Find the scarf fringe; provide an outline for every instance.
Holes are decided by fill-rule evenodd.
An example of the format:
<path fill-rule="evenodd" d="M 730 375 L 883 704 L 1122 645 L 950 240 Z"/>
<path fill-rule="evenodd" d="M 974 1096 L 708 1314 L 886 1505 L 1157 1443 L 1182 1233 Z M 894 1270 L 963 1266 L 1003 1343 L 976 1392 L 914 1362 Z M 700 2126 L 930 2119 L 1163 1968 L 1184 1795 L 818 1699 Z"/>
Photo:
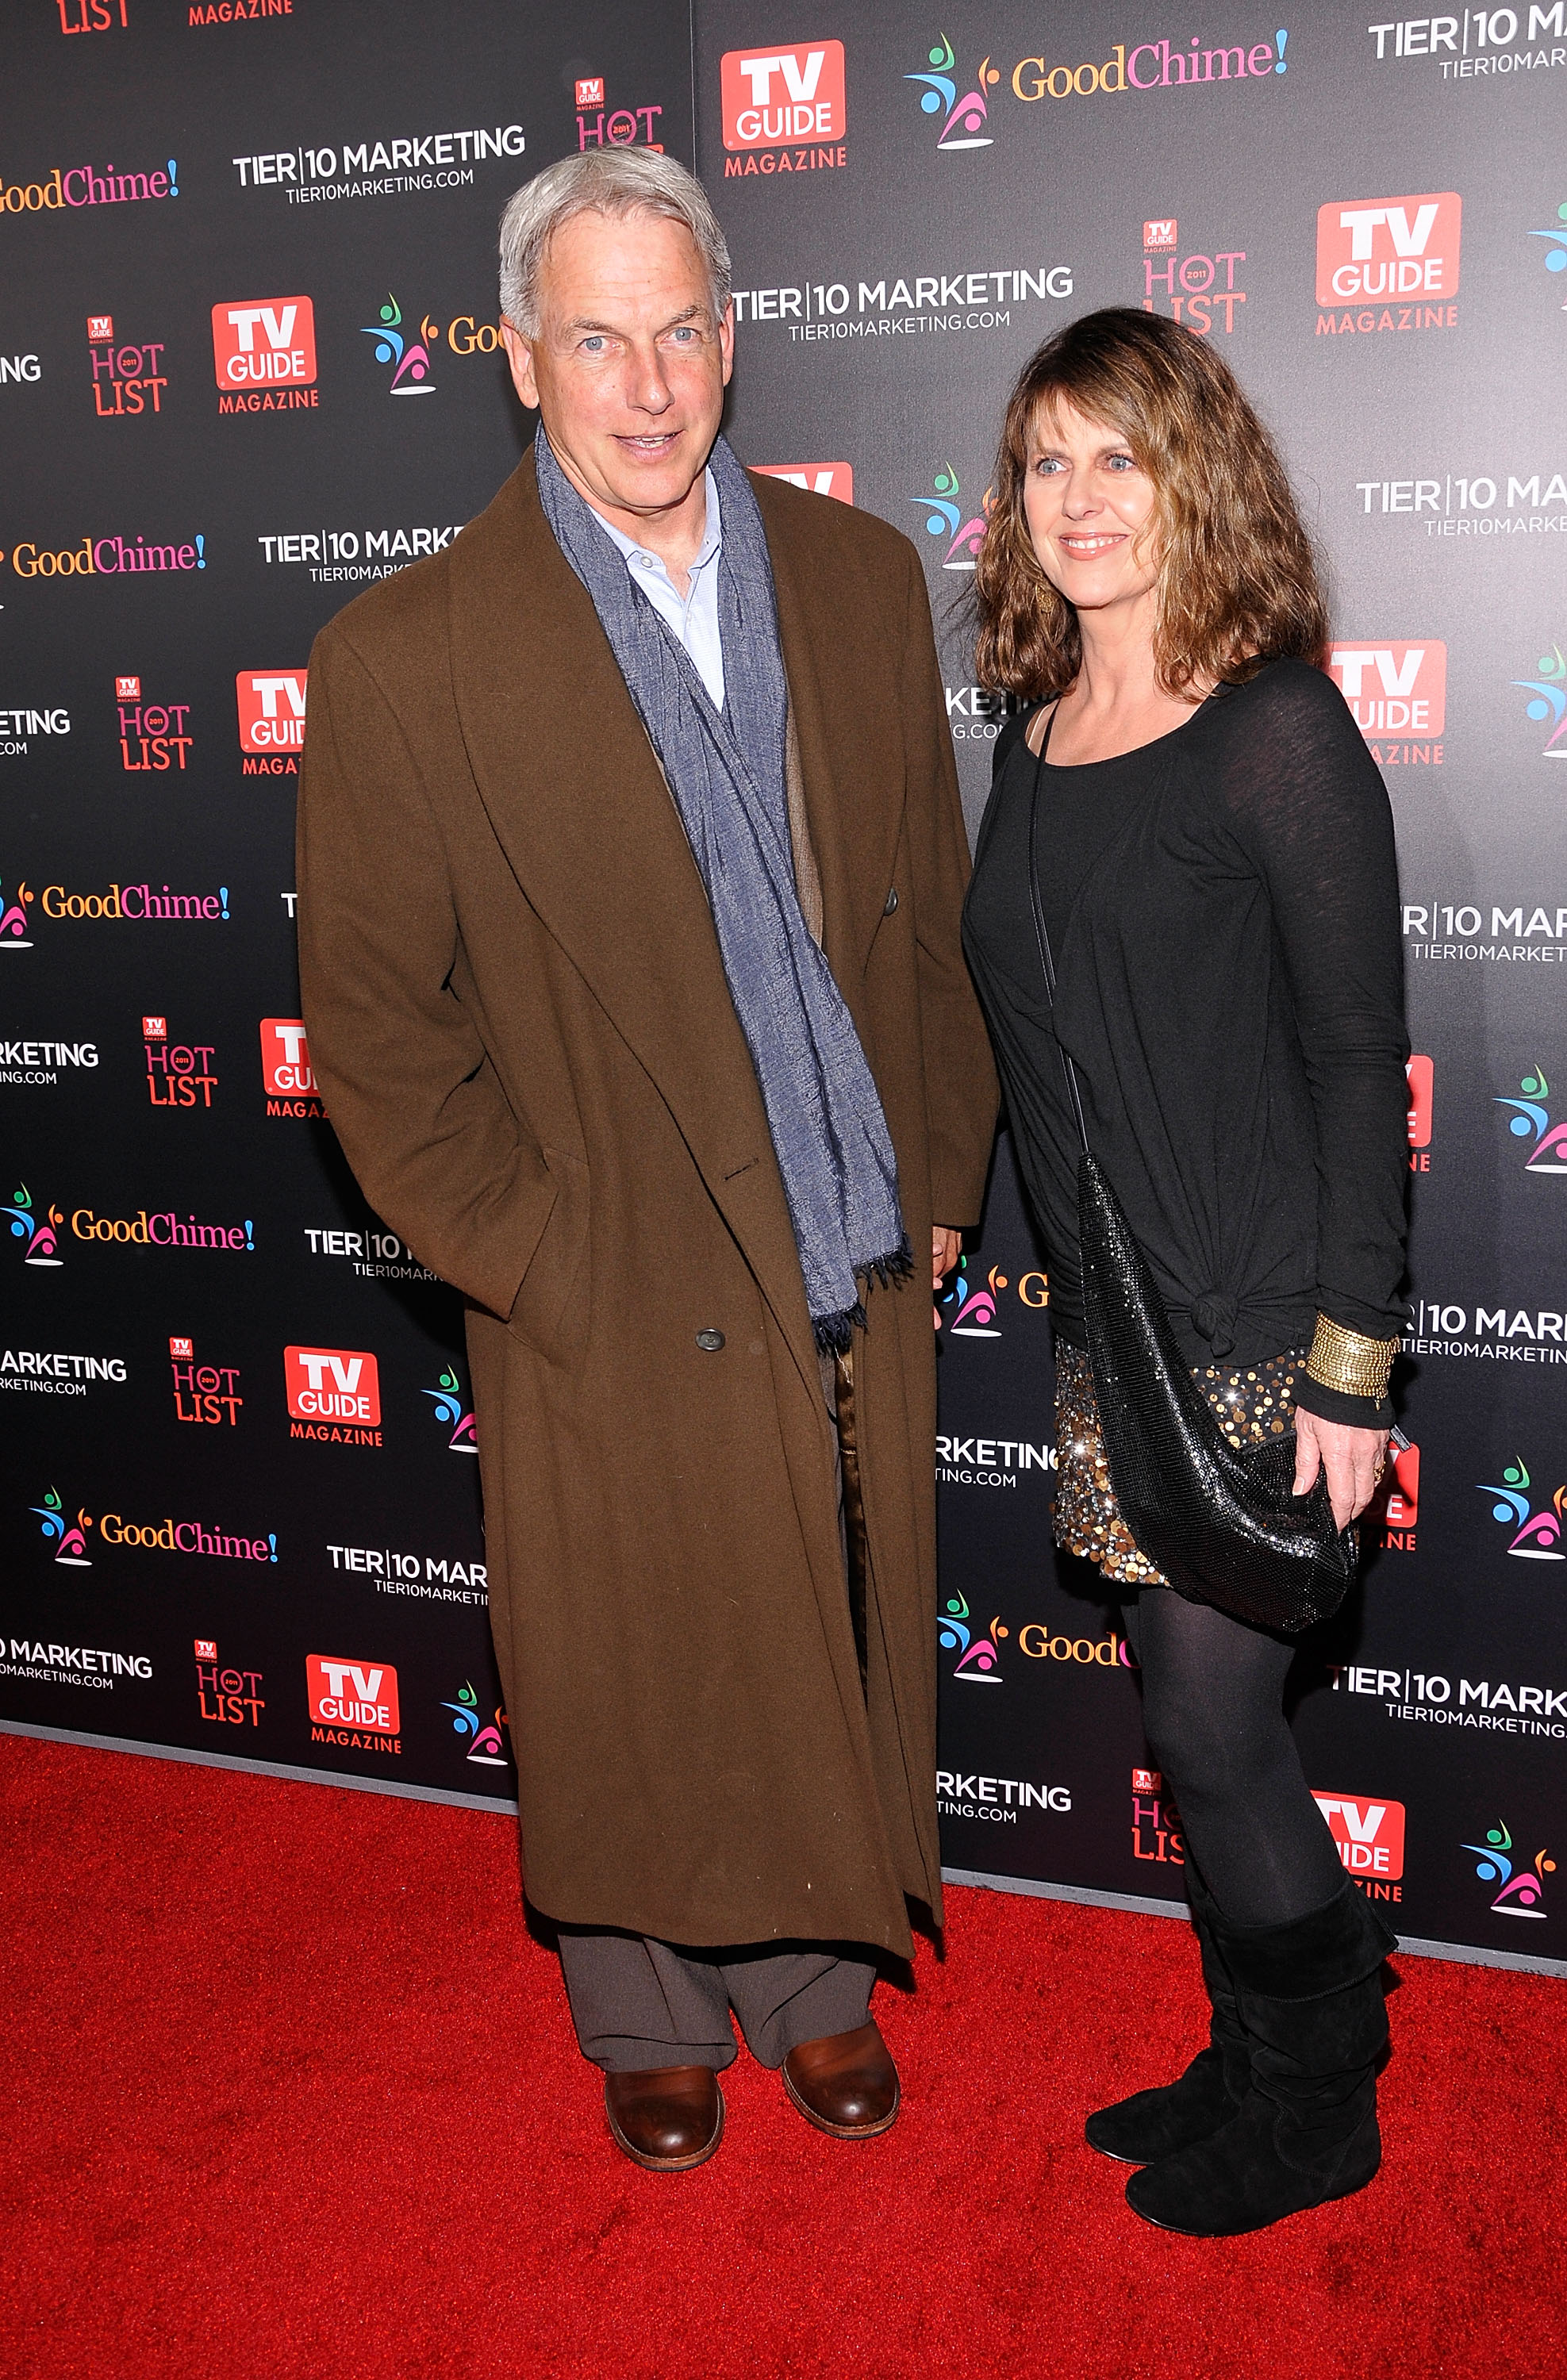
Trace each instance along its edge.
<path fill-rule="evenodd" d="M 845 1354 L 851 1351 L 855 1328 L 869 1329 L 869 1320 L 863 1296 L 853 1307 L 813 1318 L 813 1333 L 817 1349 L 822 1354 Z M 913 1256 L 905 1235 L 898 1248 L 856 1269 L 856 1276 L 869 1290 L 873 1281 L 884 1289 L 914 1276 Z"/>

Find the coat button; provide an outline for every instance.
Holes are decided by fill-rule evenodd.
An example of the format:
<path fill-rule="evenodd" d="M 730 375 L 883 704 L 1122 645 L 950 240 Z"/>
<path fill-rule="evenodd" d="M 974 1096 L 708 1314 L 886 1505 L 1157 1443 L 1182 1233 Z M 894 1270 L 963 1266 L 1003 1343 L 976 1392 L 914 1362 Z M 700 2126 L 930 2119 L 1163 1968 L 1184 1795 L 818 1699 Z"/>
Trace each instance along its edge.
<path fill-rule="evenodd" d="M 704 1352 L 719 1352 L 725 1346 L 725 1336 L 721 1330 L 710 1328 L 699 1330 L 696 1335 L 696 1345 Z"/>
<path fill-rule="evenodd" d="M 883 915 L 888 917 L 895 912 L 899 905 L 899 897 L 895 888 L 890 889 L 884 906 Z"/>

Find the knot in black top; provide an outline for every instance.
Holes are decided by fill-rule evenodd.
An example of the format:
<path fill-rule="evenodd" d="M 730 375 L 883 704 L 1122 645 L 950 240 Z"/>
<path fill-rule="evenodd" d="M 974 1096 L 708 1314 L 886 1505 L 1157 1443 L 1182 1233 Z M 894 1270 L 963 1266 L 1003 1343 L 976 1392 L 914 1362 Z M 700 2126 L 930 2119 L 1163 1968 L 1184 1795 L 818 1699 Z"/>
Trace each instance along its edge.
<path fill-rule="evenodd" d="M 1215 1356 L 1221 1357 L 1232 1352 L 1235 1343 L 1234 1330 L 1238 1313 L 1237 1301 L 1233 1295 L 1210 1290 L 1196 1299 L 1189 1311 L 1192 1328 L 1209 1344 Z"/>

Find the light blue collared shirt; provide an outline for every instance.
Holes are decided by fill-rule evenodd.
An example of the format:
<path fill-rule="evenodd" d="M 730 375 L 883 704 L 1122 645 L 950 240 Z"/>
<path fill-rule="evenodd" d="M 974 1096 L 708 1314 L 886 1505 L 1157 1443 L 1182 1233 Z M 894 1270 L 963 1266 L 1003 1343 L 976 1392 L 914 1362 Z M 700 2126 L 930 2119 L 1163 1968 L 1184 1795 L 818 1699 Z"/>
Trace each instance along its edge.
<path fill-rule="evenodd" d="M 717 710 L 723 710 L 724 695 L 723 662 L 718 608 L 718 560 L 723 537 L 718 491 L 711 468 L 705 474 L 706 525 L 701 546 L 689 570 L 688 592 L 681 596 L 660 556 L 637 543 L 593 509 L 593 518 L 624 555 L 633 585 L 640 589 L 686 650 Z"/>

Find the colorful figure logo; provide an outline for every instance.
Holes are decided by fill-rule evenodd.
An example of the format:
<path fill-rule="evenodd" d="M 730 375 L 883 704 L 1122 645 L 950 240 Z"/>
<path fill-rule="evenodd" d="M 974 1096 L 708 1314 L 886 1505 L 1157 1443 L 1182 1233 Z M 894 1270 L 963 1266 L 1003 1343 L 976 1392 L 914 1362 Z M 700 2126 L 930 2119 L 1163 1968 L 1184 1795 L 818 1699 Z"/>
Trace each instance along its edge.
<path fill-rule="evenodd" d="M 1556 1864 L 1542 1848 L 1530 1865 L 1514 1874 L 1514 1862 L 1507 1855 L 1513 1848 L 1512 1840 L 1504 1823 L 1488 1828 L 1483 1845 L 1465 1844 L 1461 1847 L 1478 1855 L 1476 1876 L 1484 1884 L 1500 1886 L 1490 1906 L 1492 1912 L 1510 1916 L 1543 1919 L 1549 1914 L 1543 1906 L 1543 1876 L 1555 1871 Z"/>
<path fill-rule="evenodd" d="M 975 1637 L 969 1623 L 971 1615 L 966 1600 L 959 1591 L 947 1597 L 938 1614 L 939 1644 L 943 1650 L 959 1652 L 960 1657 L 951 1675 L 969 1682 L 1003 1682 L 1000 1668 L 999 1645 L 1011 1632 L 994 1617 L 988 1633 Z"/>
<path fill-rule="evenodd" d="M 932 537 L 946 537 L 949 540 L 941 567 L 960 571 L 973 571 L 978 548 L 988 528 L 993 492 L 988 490 L 978 515 L 965 521 L 958 503 L 959 480 L 952 467 L 943 465 L 934 476 L 931 495 L 909 499 L 926 510 L 926 532 Z"/>
<path fill-rule="evenodd" d="M 1525 715 L 1533 722 L 1550 724 L 1551 731 L 1540 757 L 1567 759 L 1567 662 L 1559 644 L 1555 645 L 1537 661 L 1537 679 L 1512 682 L 1533 698 L 1525 704 Z"/>
<path fill-rule="evenodd" d="M 1506 1551 L 1521 1558 L 1561 1561 L 1567 1555 L 1561 1548 L 1564 1506 L 1567 1502 L 1567 1485 L 1558 1487 L 1550 1502 L 1535 1512 L 1530 1503 L 1531 1478 L 1524 1465 L 1519 1460 L 1503 1468 L 1503 1484 L 1498 1487 L 1477 1482 L 1480 1491 L 1495 1498 L 1493 1519 L 1515 1531 Z"/>
<path fill-rule="evenodd" d="M 75 1524 L 67 1524 L 57 1490 L 51 1487 L 46 1492 L 43 1506 L 30 1508 L 41 1520 L 43 1536 L 55 1548 L 54 1558 L 58 1564 L 74 1567 L 91 1567 L 91 1562 L 86 1552 L 85 1532 L 93 1525 L 91 1519 L 80 1509 Z"/>
<path fill-rule="evenodd" d="M 398 327 L 403 320 L 399 305 L 391 292 L 386 301 L 379 310 L 379 322 L 376 325 L 361 326 L 362 334 L 376 340 L 376 361 L 395 366 L 388 393 L 396 396 L 433 393 L 435 385 L 429 377 L 431 360 L 425 342 L 439 336 L 438 327 L 427 317 L 419 326 L 420 339 L 409 344 Z"/>
<path fill-rule="evenodd" d="M 507 1724 L 505 1713 L 497 1706 L 492 1721 L 480 1725 L 478 1696 L 470 1682 L 464 1682 L 455 1702 L 443 1703 L 441 1706 L 454 1712 L 454 1732 L 468 1740 L 467 1760 L 474 1764 L 504 1767 L 507 1764 L 502 1730 Z"/>
<path fill-rule="evenodd" d="M 1549 1095 L 1549 1083 L 1538 1066 L 1520 1079 L 1521 1097 L 1497 1095 L 1493 1101 L 1514 1111 L 1508 1124 L 1511 1135 L 1533 1143 L 1524 1169 L 1542 1173 L 1567 1173 L 1567 1123 L 1552 1126 L 1544 1102 Z"/>
<path fill-rule="evenodd" d="M 903 79 L 925 87 L 920 95 L 920 110 L 929 116 L 942 115 L 943 121 L 936 145 L 939 152 L 992 146 L 992 137 L 983 128 L 988 124 L 987 87 L 993 87 L 1002 79 L 987 56 L 978 69 L 972 87 L 959 98 L 954 51 L 944 33 L 928 52 L 929 69 L 905 75 Z"/>
<path fill-rule="evenodd" d="M 13 1194 L 13 1204 L 0 1208 L 0 1214 L 6 1218 L 11 1236 L 27 1242 L 22 1261 L 28 1265 L 58 1269 L 64 1261 L 57 1252 L 56 1228 L 64 1222 L 63 1212 L 51 1205 L 43 1217 L 34 1214 L 30 1195 L 23 1184 Z"/>
<path fill-rule="evenodd" d="M 992 1266 L 984 1285 L 976 1284 L 966 1273 L 967 1258 L 963 1257 L 939 1301 L 935 1322 L 938 1330 L 941 1327 L 941 1308 L 951 1306 L 948 1326 L 954 1335 L 993 1338 L 1002 1335 L 995 1324 L 998 1294 L 1009 1285 L 1007 1276 Z"/>
<path fill-rule="evenodd" d="M 1555 275 L 1567 271 L 1567 200 L 1557 208 L 1557 223 L 1553 227 L 1530 229 L 1526 236 L 1540 238 L 1549 244 L 1544 261 L 1547 272 Z M 1567 311 L 1567 302 L 1562 309 Z"/>
<path fill-rule="evenodd" d="M 437 1420 L 451 1427 L 448 1451 L 477 1455 L 478 1451 L 473 1410 L 465 1411 L 460 1379 L 454 1367 L 448 1366 L 440 1376 L 440 1385 L 437 1390 L 420 1391 L 434 1402 Z"/>
<path fill-rule="evenodd" d="M 0 949 L 16 950 L 32 948 L 32 943 L 27 933 L 28 922 L 26 908 L 35 897 L 24 882 L 18 886 L 16 899 L 6 902 L 0 887 Z"/>

